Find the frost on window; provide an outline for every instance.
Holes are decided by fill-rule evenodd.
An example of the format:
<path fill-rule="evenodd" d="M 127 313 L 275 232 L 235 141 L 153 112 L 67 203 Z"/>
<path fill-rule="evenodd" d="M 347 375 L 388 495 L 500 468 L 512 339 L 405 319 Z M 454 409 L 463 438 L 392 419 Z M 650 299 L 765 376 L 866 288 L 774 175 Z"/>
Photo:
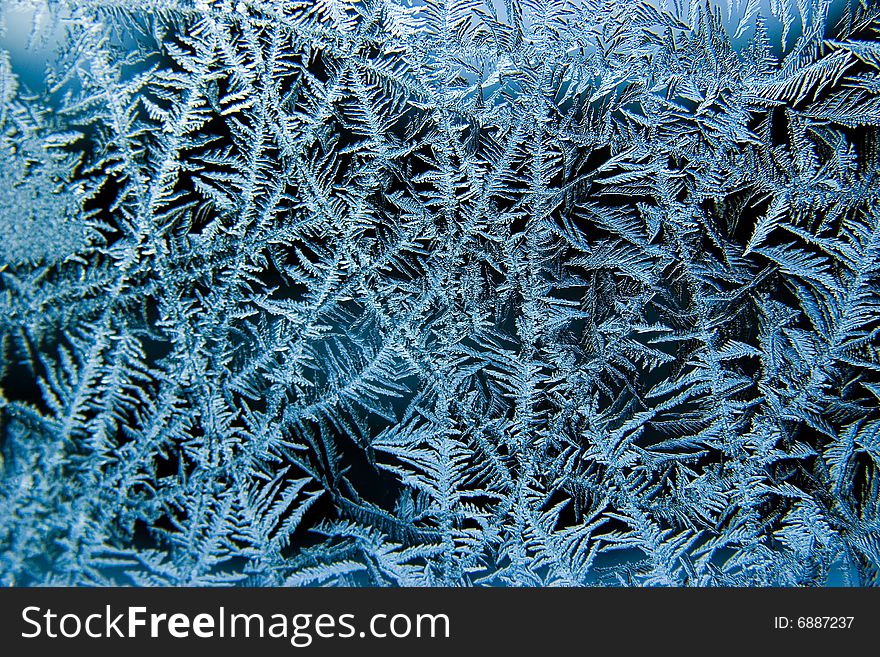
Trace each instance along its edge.
<path fill-rule="evenodd" d="M 880 585 L 880 6 L 867 0 L 411 0 L 150 0 L 9 0 L 0 7 L 0 518 L 0 582 L 5 585 L 730 585 Z"/>

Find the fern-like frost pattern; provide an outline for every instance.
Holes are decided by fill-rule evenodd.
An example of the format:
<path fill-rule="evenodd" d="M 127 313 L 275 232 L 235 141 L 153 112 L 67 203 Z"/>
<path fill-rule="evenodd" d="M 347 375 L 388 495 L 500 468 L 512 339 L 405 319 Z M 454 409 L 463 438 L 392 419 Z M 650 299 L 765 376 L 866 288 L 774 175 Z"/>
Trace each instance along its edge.
<path fill-rule="evenodd" d="M 880 584 L 880 7 L 867 0 L 142 0 L 6 0 L 0 8 L 0 572 L 3 585 L 758 586 Z"/>

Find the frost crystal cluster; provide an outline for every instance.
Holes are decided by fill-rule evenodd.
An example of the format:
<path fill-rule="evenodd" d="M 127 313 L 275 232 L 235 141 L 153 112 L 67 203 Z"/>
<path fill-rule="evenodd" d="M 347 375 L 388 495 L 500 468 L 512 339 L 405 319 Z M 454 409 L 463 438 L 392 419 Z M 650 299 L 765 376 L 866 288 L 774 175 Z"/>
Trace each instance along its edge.
<path fill-rule="evenodd" d="M 880 5 L 857 0 L 2 0 L 0 21 L 0 582 L 4 585 L 685 585 L 690 586 L 877 585 L 880 576 Z"/>

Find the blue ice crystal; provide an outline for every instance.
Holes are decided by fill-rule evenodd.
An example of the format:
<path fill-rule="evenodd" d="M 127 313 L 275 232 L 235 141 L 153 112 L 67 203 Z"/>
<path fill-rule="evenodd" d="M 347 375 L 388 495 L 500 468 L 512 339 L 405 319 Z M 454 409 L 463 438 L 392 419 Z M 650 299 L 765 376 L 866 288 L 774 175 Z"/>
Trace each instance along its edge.
<path fill-rule="evenodd" d="M 868 0 L 314 0 L 5 0 L 0 8 L 0 583 L 6 585 L 629 585 L 880 585 L 880 6 Z"/>

